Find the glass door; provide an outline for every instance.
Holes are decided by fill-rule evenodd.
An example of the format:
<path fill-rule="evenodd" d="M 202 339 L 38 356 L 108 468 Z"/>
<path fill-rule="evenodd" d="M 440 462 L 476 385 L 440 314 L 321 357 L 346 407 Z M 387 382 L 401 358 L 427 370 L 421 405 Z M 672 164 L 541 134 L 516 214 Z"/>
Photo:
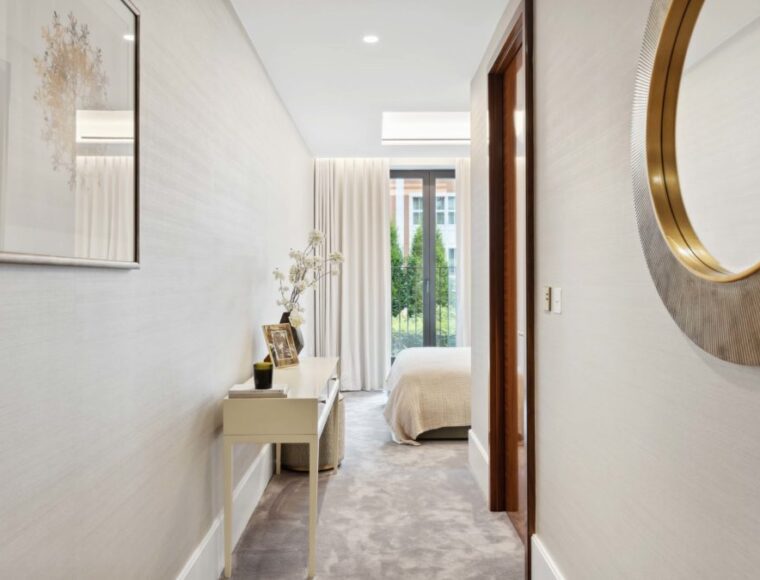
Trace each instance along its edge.
<path fill-rule="evenodd" d="M 457 249 L 456 203 L 455 180 L 453 176 L 433 175 L 435 196 L 435 239 L 431 241 L 434 248 L 434 295 L 433 301 L 434 327 L 434 345 L 444 347 L 456 345 L 456 308 L 457 304 L 456 293 L 457 280 L 456 275 Z"/>
<path fill-rule="evenodd" d="M 392 357 L 408 347 L 431 346 L 454 346 L 456 342 L 456 200 L 454 171 L 447 170 L 435 171 L 391 171 L 390 181 L 392 318 Z"/>

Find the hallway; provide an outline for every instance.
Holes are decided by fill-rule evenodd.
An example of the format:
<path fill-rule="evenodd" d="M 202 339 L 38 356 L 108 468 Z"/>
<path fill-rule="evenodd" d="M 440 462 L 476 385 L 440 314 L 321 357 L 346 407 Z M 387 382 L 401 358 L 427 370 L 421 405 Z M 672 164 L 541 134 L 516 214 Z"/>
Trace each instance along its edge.
<path fill-rule="evenodd" d="M 318 537 L 318 578 L 378 580 L 383 579 L 517 579 L 523 576 L 523 545 L 503 514 L 488 511 L 467 465 L 467 445 L 465 441 L 426 442 L 420 447 L 400 446 L 392 443 L 382 415 L 386 394 L 373 392 L 346 394 L 346 457 L 336 476 L 324 474 L 320 477 L 320 515 Z M 262 578 L 273 580 L 303 578 L 306 564 L 307 504 L 307 477 L 284 471 L 271 481 L 234 553 L 233 579 Z"/>

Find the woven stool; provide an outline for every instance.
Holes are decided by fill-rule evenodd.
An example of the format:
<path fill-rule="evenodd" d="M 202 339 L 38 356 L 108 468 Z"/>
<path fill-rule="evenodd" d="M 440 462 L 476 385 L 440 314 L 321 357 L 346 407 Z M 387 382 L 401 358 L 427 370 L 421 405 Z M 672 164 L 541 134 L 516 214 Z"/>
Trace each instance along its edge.
<path fill-rule="evenodd" d="M 329 416 L 319 442 L 319 471 L 335 469 L 341 464 L 345 454 L 345 407 L 342 393 L 338 397 Z M 293 444 L 282 444 L 281 466 L 287 469 L 295 471 L 308 471 L 309 459 L 308 444 L 299 443 Z"/>

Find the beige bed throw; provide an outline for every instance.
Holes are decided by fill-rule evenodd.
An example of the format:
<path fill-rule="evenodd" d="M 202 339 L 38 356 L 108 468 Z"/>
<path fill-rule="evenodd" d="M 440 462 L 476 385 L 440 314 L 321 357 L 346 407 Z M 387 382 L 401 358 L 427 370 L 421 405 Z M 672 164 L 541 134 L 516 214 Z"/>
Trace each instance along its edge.
<path fill-rule="evenodd" d="M 471 354 L 469 348 L 409 348 L 398 354 L 386 381 L 385 388 L 389 395 L 384 414 L 396 442 L 417 445 L 416 438 L 422 433 L 439 428 L 469 426 L 471 419 Z"/>

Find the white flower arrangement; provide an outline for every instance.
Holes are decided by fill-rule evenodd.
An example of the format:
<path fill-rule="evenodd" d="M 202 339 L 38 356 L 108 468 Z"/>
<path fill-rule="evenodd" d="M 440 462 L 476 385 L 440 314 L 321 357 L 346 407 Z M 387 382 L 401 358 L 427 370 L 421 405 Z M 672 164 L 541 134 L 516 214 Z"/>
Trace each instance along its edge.
<path fill-rule="evenodd" d="M 280 297 L 276 303 L 290 314 L 290 324 L 295 328 L 300 327 L 305 321 L 303 310 L 299 304 L 299 300 L 307 290 L 316 288 L 317 284 L 325 277 L 339 275 L 340 267 L 345 258 L 341 252 L 332 252 L 325 258 L 316 252 L 324 242 L 325 236 L 320 230 L 314 230 L 309 233 L 307 246 L 303 251 L 290 249 L 289 256 L 293 261 L 287 275 L 278 269 L 274 269 L 273 276 L 278 283 Z"/>

